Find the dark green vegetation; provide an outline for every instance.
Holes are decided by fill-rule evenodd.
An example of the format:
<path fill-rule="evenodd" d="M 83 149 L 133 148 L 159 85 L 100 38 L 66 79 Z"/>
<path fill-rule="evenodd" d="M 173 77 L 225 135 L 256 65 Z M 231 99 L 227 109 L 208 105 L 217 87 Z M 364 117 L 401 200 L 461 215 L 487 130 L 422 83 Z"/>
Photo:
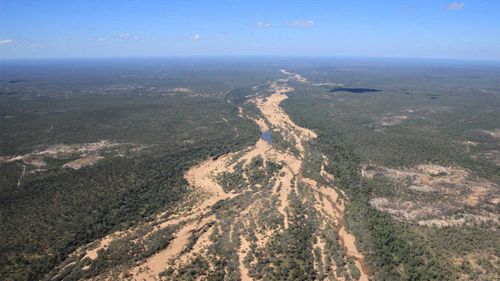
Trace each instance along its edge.
<path fill-rule="evenodd" d="M 311 246 L 314 232 L 317 226 L 316 214 L 312 208 L 307 207 L 293 190 L 289 195 L 290 205 L 290 215 L 289 227 L 287 230 L 272 237 L 268 243 L 265 251 L 255 251 L 253 254 L 258 262 L 252 268 L 252 272 L 251 276 L 257 279 L 270 280 L 315 280 L 317 274 L 313 267 L 313 250 Z"/>
<path fill-rule="evenodd" d="M 362 163 L 373 163 L 389 167 L 409 167 L 423 163 L 434 163 L 443 165 L 456 164 L 494 181 L 499 181 L 500 169 L 495 163 L 494 153 L 498 150 L 498 139 L 483 133 L 497 129 L 500 116 L 498 111 L 500 86 L 495 78 L 498 72 L 493 71 L 487 72 L 481 80 L 474 80 L 474 85 L 461 77 L 468 74 L 465 69 L 459 72 L 453 68 L 440 71 L 431 68 L 425 77 L 420 69 L 396 74 L 400 69 L 374 68 L 373 73 L 365 70 L 363 75 L 353 70 L 348 73 L 334 71 L 328 77 L 328 71 L 314 71 L 318 83 L 327 79 L 341 82 L 362 80 L 364 84 L 371 84 L 384 89 L 381 93 L 366 95 L 355 95 L 347 93 L 330 93 L 323 87 L 297 85 L 296 93 L 284 103 L 285 107 L 295 120 L 305 127 L 323 132 L 325 141 L 331 141 L 333 137 L 355 151 L 353 157 L 358 157 Z M 447 86 L 438 86 L 437 78 L 448 82 Z M 467 146 L 464 141 L 478 142 L 478 146 Z M 430 81 L 421 85 L 415 84 L 426 77 Z M 442 96 L 437 100 L 428 99 L 430 94 Z M 377 76 L 376 71 L 386 71 Z M 349 74 L 356 77 L 348 80 Z M 484 93 L 479 90 L 492 89 Z"/>
<path fill-rule="evenodd" d="M 149 228 L 144 228 L 142 232 L 138 233 L 136 237 L 128 237 L 112 241 L 106 249 L 99 250 L 96 259 L 92 261 L 88 258 L 83 258 L 84 253 L 66 260 L 59 265 L 62 270 L 56 274 L 54 273 L 48 275 L 46 279 L 59 280 L 79 280 L 94 277 L 105 270 L 110 268 L 122 265 L 127 265 L 132 261 L 139 261 L 152 255 L 158 251 L 168 246 L 173 237 L 177 227 L 172 226 L 158 231 L 151 235 L 146 235 Z M 138 243 L 131 242 L 132 238 L 140 242 Z M 86 271 L 80 268 L 88 268 Z"/>
<path fill-rule="evenodd" d="M 0 164 L 0 280 L 38 280 L 78 247 L 116 230 L 126 228 L 179 201 L 185 193 L 186 183 L 183 177 L 185 170 L 202 159 L 245 147 L 258 139 L 258 129 L 252 122 L 238 117 L 235 105 L 226 103 L 225 92 L 238 86 L 242 87 L 267 78 L 265 71 L 231 65 L 203 63 L 193 65 L 176 61 L 154 62 L 83 62 L 61 61 L 33 65 L 28 62 L 2 65 L 1 71 L 0 92 L 12 94 L 0 96 L 0 155 L 8 157 L 44 149 L 55 144 L 81 144 L 106 140 L 120 144 L 134 144 L 142 149 L 138 152 L 121 155 L 108 155 L 94 165 L 75 170 L 60 166 L 80 155 L 73 155 L 71 159 L 44 159 L 47 165 L 37 172 L 36 167 L 17 161 Z M 17 187 L 24 164 L 26 172 Z M 193 91 L 176 90 L 174 88 L 188 88 Z M 14 80 L 26 80 L 18 83 L 8 82 Z"/>
<path fill-rule="evenodd" d="M 311 84 L 292 83 L 295 90 L 282 105 L 297 125 L 315 130 L 319 137 L 308 144 L 303 175 L 321 181 L 322 153 L 330 160 L 324 168 L 335 177 L 335 184 L 344 190 L 349 200 L 345 223 L 355 234 L 373 280 L 492 280 L 499 275 L 499 226 L 486 223 L 441 227 L 425 227 L 400 221 L 370 205 L 374 196 L 405 196 L 409 200 L 415 198 L 398 190 L 398 183 L 387 177 L 369 179 L 361 177 L 361 165 L 366 164 L 402 169 L 425 163 L 461 167 L 495 184 L 500 184 L 499 154 L 500 142 L 494 135 L 500 123 L 499 66 L 481 65 L 461 66 L 436 62 L 421 64 L 413 62 L 355 62 L 318 60 L 289 62 L 259 63 L 202 60 L 137 61 L 39 62 L 5 63 L 0 66 L 0 156 L 5 156 L 0 163 L 0 280 L 34 280 L 52 277 L 47 274 L 57 265 L 73 261 L 67 258 L 74 250 L 114 231 L 136 225 L 160 211 L 168 211 L 175 203 L 185 199 L 187 184 L 183 176 L 186 169 L 204 159 L 243 149 L 257 140 L 260 132 L 254 123 L 238 116 L 238 106 L 245 106 L 245 113 L 254 118 L 258 113 L 254 106 L 242 103 L 261 90 L 260 83 L 281 77 L 277 69 L 286 68 L 308 78 Z M 247 173 L 252 191 L 215 204 L 211 210 L 222 224 L 216 228 L 210 225 L 199 232 L 211 231 L 211 245 L 207 257 L 197 256 L 173 277 L 166 271 L 163 276 L 188 280 L 204 275 L 211 280 L 239 278 L 237 250 L 240 246 L 239 237 L 248 237 L 250 248 L 245 258 L 250 276 L 276 280 L 314 280 L 318 274 L 312 263 L 313 257 L 321 255 L 320 248 L 312 248 L 318 216 L 305 205 L 309 199 L 300 186 L 290 194 L 290 229 L 270 238 L 266 252 L 255 246 L 257 238 L 240 223 L 229 224 L 240 219 L 238 210 L 249 208 L 255 196 L 262 196 L 256 220 L 249 220 L 248 227 L 261 233 L 280 228 L 283 217 L 275 208 L 279 203 L 265 192 L 275 183 L 269 180 L 281 167 L 256 156 L 244 172 L 242 165 L 236 165 L 237 173 L 221 175 L 218 179 L 226 191 L 239 191 L 248 187 L 241 173 Z M 92 262 L 89 270 L 82 273 L 80 264 L 63 269 L 60 278 L 76 279 L 94 276 L 112 267 L 143 259 L 163 248 L 171 241 L 175 228 L 166 228 L 138 244 L 130 243 L 131 239 L 116 240 Z M 104 159 L 75 171 L 61 166 L 80 157 L 78 153 L 62 157 L 45 157 L 43 171 L 21 160 L 7 161 L 12 156 L 29 154 L 59 144 L 82 145 L 104 140 L 117 144 L 116 148 L 98 152 Z M 338 275 L 355 278 L 360 274 L 352 259 L 345 262 L 335 229 L 326 229 L 322 237 L 327 261 L 317 265 L 321 272 L 334 261 Z M 289 146 L 279 132 L 272 130 L 273 144 L 281 149 Z M 346 85 L 332 91 L 332 83 Z M 200 235 L 194 235 L 190 245 L 194 244 Z M 258 184 L 263 192 L 255 192 Z"/>
<path fill-rule="evenodd" d="M 331 83 L 356 84 L 381 89 L 381 92 L 364 95 L 330 91 L 328 87 L 297 84 L 295 93 L 282 104 L 288 114 L 301 126 L 313 129 L 318 133 L 317 146 L 332 162 L 325 168 L 335 176 L 337 185 L 345 190 L 352 203 L 348 207 L 346 222 L 358 238 L 358 242 L 364 251 L 369 269 L 375 280 L 438 280 L 457 279 L 492 280 L 500 273 L 498 240 L 499 234 L 497 225 L 474 223 L 468 226 L 424 227 L 403 223 L 371 206 L 370 201 L 375 194 L 388 193 L 394 184 L 389 178 L 365 179 L 361 177 L 361 164 L 366 163 L 400 169 L 426 163 L 462 167 L 498 185 L 500 181 L 500 169 L 498 162 L 499 140 L 492 135 L 482 132 L 498 130 L 500 122 L 500 87 L 498 79 L 500 69 L 474 65 L 464 67 L 439 65 L 415 65 L 407 71 L 395 66 L 374 65 L 361 67 L 352 66 L 349 71 L 321 68 L 317 66 L 298 70 L 313 83 Z M 472 81 L 463 78 L 471 73 L 478 74 L 479 78 Z M 467 141 L 478 142 L 475 146 L 466 145 Z M 314 161 L 309 161 L 309 167 L 314 170 Z"/>
<path fill-rule="evenodd" d="M 235 171 L 232 173 L 228 172 L 224 172 L 220 174 L 218 180 L 221 186 L 223 186 L 225 192 L 229 192 L 233 190 L 242 191 L 250 188 L 255 191 L 255 190 L 263 187 L 270 189 L 274 184 L 274 180 L 273 178 L 283 165 L 268 161 L 264 162 L 264 160 L 260 155 L 253 158 L 247 166 L 243 167 L 245 163 L 241 162 L 235 166 Z M 248 183 L 243 176 L 246 172 L 248 179 Z"/>

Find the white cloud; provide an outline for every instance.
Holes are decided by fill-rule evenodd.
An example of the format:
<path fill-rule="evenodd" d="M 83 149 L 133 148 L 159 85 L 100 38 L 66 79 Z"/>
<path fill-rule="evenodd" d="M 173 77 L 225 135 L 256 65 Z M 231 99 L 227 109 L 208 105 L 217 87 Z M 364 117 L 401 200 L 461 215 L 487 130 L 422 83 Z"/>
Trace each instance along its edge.
<path fill-rule="evenodd" d="M 14 40 L 10 39 L 3 39 L 5 40 L 0 40 L 0 46 L 13 44 L 14 42 Z"/>
<path fill-rule="evenodd" d="M 289 26 L 310 27 L 311 27 L 315 26 L 315 22 L 312 20 L 289 20 L 291 21 L 287 21 L 285 24 Z"/>
<path fill-rule="evenodd" d="M 462 2 L 456 2 L 449 4 L 447 8 L 449 10 L 460 10 L 464 8 L 464 3 Z"/>
<path fill-rule="evenodd" d="M 194 34 L 190 36 L 190 39 L 194 41 L 200 40 L 201 38 L 202 37 L 198 34 Z"/>
<path fill-rule="evenodd" d="M 262 28 L 270 28 L 272 26 L 271 23 L 259 21 L 259 22 L 256 23 L 256 26 Z"/>
<path fill-rule="evenodd" d="M 135 35 L 131 35 L 130 33 L 122 33 L 118 35 L 119 38 L 126 39 L 132 39 L 136 40 L 140 38 L 139 37 Z"/>

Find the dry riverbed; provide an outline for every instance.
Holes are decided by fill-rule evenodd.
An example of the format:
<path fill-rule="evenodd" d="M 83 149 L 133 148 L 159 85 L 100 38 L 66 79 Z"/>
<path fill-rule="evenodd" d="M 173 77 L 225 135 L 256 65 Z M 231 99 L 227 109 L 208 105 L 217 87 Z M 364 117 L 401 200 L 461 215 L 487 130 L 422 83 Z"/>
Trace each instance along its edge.
<path fill-rule="evenodd" d="M 290 200 L 298 191 L 299 185 L 307 187 L 301 191 L 309 199 L 300 200 L 317 213 L 320 223 L 315 232 L 318 238 L 310 246 L 320 252 L 313 263 L 320 276 L 341 280 L 346 276 L 360 280 L 369 280 L 363 255 L 357 248 L 354 237 L 345 227 L 343 222 L 344 210 L 349 201 L 332 186 L 326 186 L 302 176 L 303 161 L 307 151 L 307 142 L 317 137 L 315 132 L 299 126 L 292 121 L 280 105 L 293 91 L 290 82 L 308 83 L 306 78 L 282 69 L 286 79 L 268 82 L 270 94 L 266 96 L 258 96 L 249 101 L 257 106 L 261 116 L 254 120 L 262 132 L 273 130 L 278 132 L 294 147 L 279 148 L 261 139 L 251 147 L 239 152 L 230 153 L 214 159 L 209 159 L 193 167 L 184 175 L 192 191 L 186 202 L 180 202 L 176 209 L 168 213 L 160 213 L 151 221 L 130 229 L 110 235 L 76 251 L 72 256 L 76 263 L 86 264 L 83 271 L 116 241 L 126 240 L 130 243 L 146 243 L 150 237 L 172 228 L 172 237 L 168 244 L 148 257 L 110 268 L 104 273 L 92 279 L 99 280 L 125 279 L 130 280 L 180 280 L 187 270 L 204 270 L 196 273 L 198 280 L 210 279 L 209 274 L 216 271 L 223 259 L 230 263 L 223 272 L 242 280 L 256 280 L 255 270 L 259 257 L 252 253 L 266 250 L 275 236 L 288 231 L 291 212 Z M 345 254 L 344 258 L 353 260 L 357 273 L 345 266 L 342 276 L 338 267 L 329 256 L 333 254 L 321 237 L 332 236 L 331 229 L 338 240 L 339 246 Z M 238 178 L 242 187 L 237 189 L 221 179 Z M 333 177 L 322 168 L 318 173 L 328 182 L 332 182 Z M 253 184 L 256 173 L 266 178 L 267 182 Z M 239 115 L 247 116 L 242 108 Z M 61 265 L 60 272 L 68 269 Z M 328 260 L 331 264 L 326 266 Z"/>

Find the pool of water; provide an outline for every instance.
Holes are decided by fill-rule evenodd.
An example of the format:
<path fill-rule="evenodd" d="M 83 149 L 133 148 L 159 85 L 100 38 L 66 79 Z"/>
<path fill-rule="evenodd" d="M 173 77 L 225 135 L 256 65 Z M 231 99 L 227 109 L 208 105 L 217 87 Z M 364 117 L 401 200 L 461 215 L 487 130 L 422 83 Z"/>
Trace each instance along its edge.
<path fill-rule="evenodd" d="M 261 138 L 269 144 L 272 144 L 272 140 L 271 133 L 269 131 L 265 131 L 261 133 Z"/>

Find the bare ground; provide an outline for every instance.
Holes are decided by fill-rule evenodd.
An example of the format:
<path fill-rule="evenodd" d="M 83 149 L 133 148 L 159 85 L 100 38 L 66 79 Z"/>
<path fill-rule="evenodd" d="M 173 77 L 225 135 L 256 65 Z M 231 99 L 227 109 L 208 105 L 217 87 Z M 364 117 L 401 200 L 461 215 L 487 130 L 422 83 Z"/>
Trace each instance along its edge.
<path fill-rule="evenodd" d="M 401 192 L 407 195 L 404 200 L 400 196 L 388 197 L 376 197 L 371 200 L 371 204 L 378 209 L 389 213 L 403 221 L 415 222 L 421 225 L 430 225 L 443 226 L 465 224 L 472 222 L 478 222 L 487 221 L 499 223 L 500 214 L 488 210 L 497 210 L 500 199 L 499 187 L 491 182 L 473 175 L 468 171 L 459 167 L 448 167 L 431 164 L 422 164 L 408 169 L 391 169 L 383 167 L 365 165 L 362 170 L 363 176 L 369 178 L 385 176 L 395 181 L 399 187 L 395 192 Z"/>

